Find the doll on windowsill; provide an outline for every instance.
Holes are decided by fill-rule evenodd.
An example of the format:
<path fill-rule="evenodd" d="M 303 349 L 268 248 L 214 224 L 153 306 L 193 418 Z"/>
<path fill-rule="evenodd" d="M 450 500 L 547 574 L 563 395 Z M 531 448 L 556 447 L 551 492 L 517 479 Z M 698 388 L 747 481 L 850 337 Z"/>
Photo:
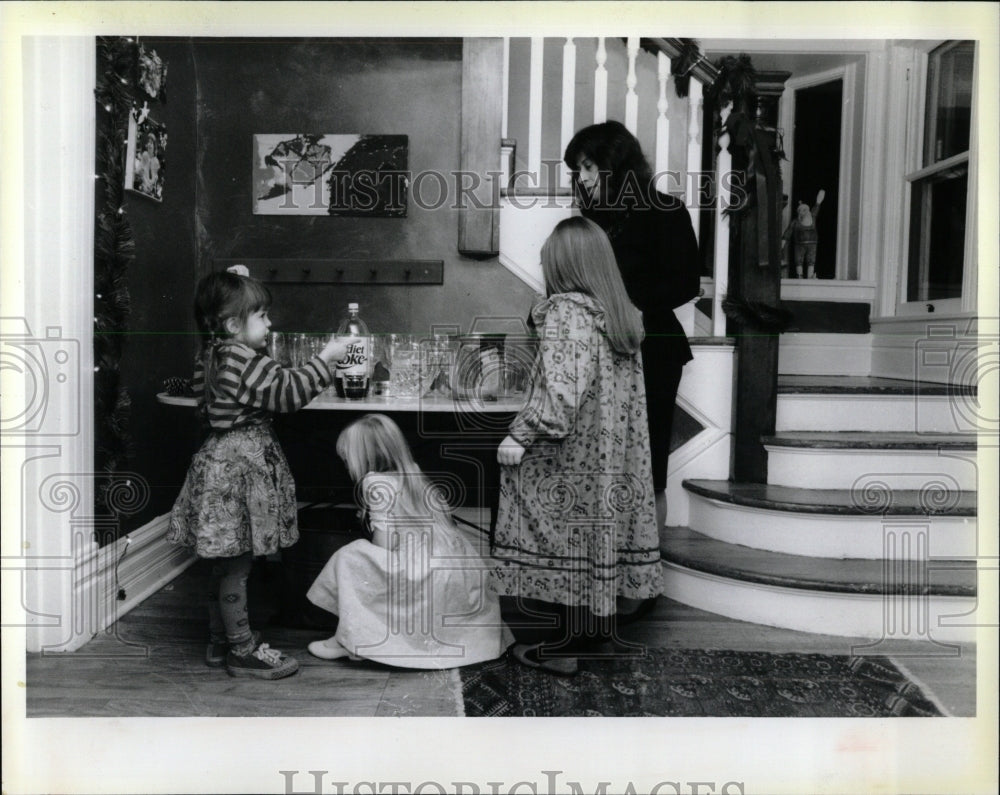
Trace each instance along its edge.
<path fill-rule="evenodd" d="M 787 245 L 790 238 L 794 243 L 794 253 L 796 274 L 797 278 L 803 278 L 803 264 L 806 268 L 806 278 L 812 279 L 816 278 L 815 268 L 816 264 L 816 254 L 818 238 L 816 226 L 816 222 L 825 194 L 825 190 L 819 190 L 814 204 L 811 209 L 806 202 L 802 201 L 798 203 L 795 216 L 786 229 L 783 236 L 784 243 L 782 255 L 782 261 L 787 258 Z"/>

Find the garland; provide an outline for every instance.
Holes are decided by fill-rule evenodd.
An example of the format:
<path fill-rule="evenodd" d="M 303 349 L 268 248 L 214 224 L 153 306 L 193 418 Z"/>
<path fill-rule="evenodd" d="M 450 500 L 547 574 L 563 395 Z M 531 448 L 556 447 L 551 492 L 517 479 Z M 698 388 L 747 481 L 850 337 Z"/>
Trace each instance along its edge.
<path fill-rule="evenodd" d="M 108 506 L 108 490 L 114 473 L 120 470 L 132 451 L 129 423 L 131 401 L 125 386 L 121 383 L 120 364 L 131 308 L 127 280 L 128 271 L 135 258 L 135 240 L 124 206 L 124 169 L 129 116 L 134 102 L 139 45 L 133 38 L 99 37 L 97 41 L 97 86 L 95 92 L 98 108 L 97 178 L 103 185 L 103 200 L 98 199 L 95 223 L 94 294 L 95 422 L 95 471 L 107 475 L 99 479 L 95 492 L 96 516 L 114 513 Z"/>

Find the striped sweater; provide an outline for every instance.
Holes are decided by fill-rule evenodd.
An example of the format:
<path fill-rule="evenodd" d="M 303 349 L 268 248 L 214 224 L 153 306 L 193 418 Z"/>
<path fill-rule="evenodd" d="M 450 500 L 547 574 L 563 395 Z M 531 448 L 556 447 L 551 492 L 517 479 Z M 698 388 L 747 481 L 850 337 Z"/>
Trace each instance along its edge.
<path fill-rule="evenodd" d="M 221 431 L 266 422 L 272 413 L 294 412 L 304 406 L 332 383 L 332 375 L 324 361 L 315 356 L 303 366 L 296 368 L 285 368 L 268 356 L 240 343 L 225 343 L 220 346 L 214 396 L 206 396 L 203 364 L 200 358 L 196 362 L 193 384 L 194 393 L 212 431 Z"/>

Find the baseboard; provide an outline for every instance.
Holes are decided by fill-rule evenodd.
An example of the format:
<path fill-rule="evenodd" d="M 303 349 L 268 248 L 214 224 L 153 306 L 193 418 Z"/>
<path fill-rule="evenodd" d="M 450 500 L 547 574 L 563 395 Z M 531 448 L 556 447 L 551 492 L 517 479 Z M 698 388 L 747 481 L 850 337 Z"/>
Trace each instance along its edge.
<path fill-rule="evenodd" d="M 867 376 L 871 373 L 872 350 L 872 334 L 798 333 L 785 333 L 779 339 L 779 373 L 785 375 L 828 375 Z"/>
<path fill-rule="evenodd" d="M 197 558 L 187 549 L 168 543 L 165 538 L 170 514 L 164 514 L 103 548 L 93 550 L 76 561 L 74 576 L 73 615 L 68 619 L 85 629 L 63 645 L 44 648 L 45 652 L 62 652 L 75 651 L 100 633 L 110 630 L 117 621 L 188 568 Z"/>

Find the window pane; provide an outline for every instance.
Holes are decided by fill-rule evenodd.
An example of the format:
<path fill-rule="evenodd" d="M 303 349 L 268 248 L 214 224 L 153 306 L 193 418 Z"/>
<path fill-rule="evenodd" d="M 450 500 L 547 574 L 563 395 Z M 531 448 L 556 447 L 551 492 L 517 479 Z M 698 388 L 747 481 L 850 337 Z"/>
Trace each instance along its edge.
<path fill-rule="evenodd" d="M 925 154 L 924 165 L 930 165 L 969 149 L 974 56 L 974 42 L 964 41 L 946 45 L 931 53 L 928 67 L 927 126 L 925 132 Z"/>
<path fill-rule="evenodd" d="M 926 301 L 961 297 L 963 272 L 968 180 L 967 165 L 914 182 L 911 205 L 911 234 L 910 257 L 907 287 L 907 301 Z"/>

